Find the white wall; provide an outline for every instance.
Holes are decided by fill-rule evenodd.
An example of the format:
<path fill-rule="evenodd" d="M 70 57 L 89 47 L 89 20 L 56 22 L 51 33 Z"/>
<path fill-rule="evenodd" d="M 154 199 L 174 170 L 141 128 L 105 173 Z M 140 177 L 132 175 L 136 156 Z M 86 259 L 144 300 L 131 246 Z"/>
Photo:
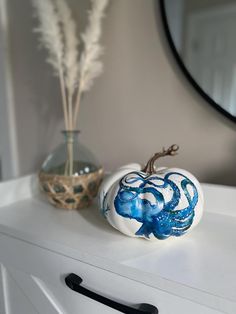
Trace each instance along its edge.
<path fill-rule="evenodd" d="M 133 161 L 145 162 L 154 152 L 173 143 L 178 143 L 181 148 L 179 156 L 161 161 L 162 165 L 183 167 L 195 173 L 201 180 L 236 185 L 236 126 L 222 116 L 208 105 L 188 84 L 175 63 L 167 45 L 163 32 L 156 0 L 113 0 L 108 10 L 108 15 L 104 25 L 103 41 L 107 51 L 104 56 L 105 71 L 102 77 L 98 79 L 92 90 L 83 100 L 78 128 L 82 130 L 82 139 L 94 152 L 107 169 L 113 169 L 125 163 Z M 46 155 L 60 140 L 59 131 L 62 127 L 62 114 L 57 80 L 51 76 L 50 69 L 44 62 L 45 53 L 37 50 L 37 41 L 32 31 L 33 19 L 29 0 L 9 0 L 11 30 L 11 55 L 14 78 L 21 175 L 37 170 Z M 79 7 L 73 11 L 82 14 Z M 79 1 L 73 1 L 74 9 Z"/>
<path fill-rule="evenodd" d="M 18 162 L 18 154 L 15 121 L 14 102 L 14 98 L 12 86 L 12 74 L 9 53 L 9 43 L 8 20 L 7 16 L 8 16 L 7 8 L 5 0 L 0 0 L 0 180 L 4 180 L 19 175 Z"/>

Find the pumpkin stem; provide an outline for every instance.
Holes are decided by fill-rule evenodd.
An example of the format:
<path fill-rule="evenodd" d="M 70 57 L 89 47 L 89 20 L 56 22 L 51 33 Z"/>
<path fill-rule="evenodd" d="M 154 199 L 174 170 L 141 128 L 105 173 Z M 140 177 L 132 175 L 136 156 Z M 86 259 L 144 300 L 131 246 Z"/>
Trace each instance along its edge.
<path fill-rule="evenodd" d="M 175 144 L 171 146 L 167 149 L 166 151 L 164 147 L 162 151 L 157 153 L 152 157 L 150 158 L 146 165 L 143 169 L 142 171 L 149 174 L 153 174 L 156 173 L 155 166 L 154 166 L 157 159 L 161 157 L 168 156 L 174 156 L 176 155 L 178 150 L 179 150 L 179 146 Z"/>

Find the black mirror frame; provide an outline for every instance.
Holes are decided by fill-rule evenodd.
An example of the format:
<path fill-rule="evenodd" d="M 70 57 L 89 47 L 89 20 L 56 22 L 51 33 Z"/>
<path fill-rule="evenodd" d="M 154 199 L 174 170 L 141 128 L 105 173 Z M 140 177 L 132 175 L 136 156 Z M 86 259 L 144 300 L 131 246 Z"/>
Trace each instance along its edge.
<path fill-rule="evenodd" d="M 198 84 L 194 79 L 193 77 L 187 69 L 182 60 L 177 50 L 173 41 L 171 33 L 169 28 L 166 11 L 165 6 L 165 0 L 159 0 L 160 10 L 161 16 L 166 37 L 175 59 L 186 77 L 190 83 L 205 100 L 218 111 L 231 120 L 231 121 L 236 122 L 236 117 L 232 115 L 224 109 L 217 103 L 206 93 L 204 91 Z"/>

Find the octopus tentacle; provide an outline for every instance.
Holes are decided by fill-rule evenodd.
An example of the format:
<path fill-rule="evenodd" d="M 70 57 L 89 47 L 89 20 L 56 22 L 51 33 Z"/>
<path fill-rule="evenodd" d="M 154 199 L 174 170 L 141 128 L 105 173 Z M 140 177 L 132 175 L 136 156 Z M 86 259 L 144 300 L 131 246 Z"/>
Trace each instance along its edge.
<path fill-rule="evenodd" d="M 124 217 L 137 220 L 143 224 L 136 233 L 136 235 L 148 237 L 152 234 L 159 239 L 164 239 L 170 236 L 179 236 L 183 234 L 191 227 L 195 214 L 194 209 L 198 201 L 198 195 L 197 190 L 193 182 L 184 175 L 177 172 L 168 173 L 163 179 L 157 176 L 145 176 L 142 174 L 136 172 L 132 173 L 138 177 L 130 178 L 124 177 L 120 182 L 120 188 L 114 202 L 117 213 Z M 173 175 L 177 175 L 182 176 L 181 187 L 189 205 L 185 208 L 180 210 L 175 210 L 179 203 L 181 198 L 181 193 L 179 187 L 169 178 Z M 169 187 L 173 192 L 171 199 L 166 203 L 162 191 L 161 190 L 166 188 Z M 151 193 L 156 201 L 155 205 L 145 198 L 140 198 L 139 194 Z M 188 186 L 191 186 L 193 190 L 193 196 L 189 194 Z M 137 186 L 130 185 L 139 181 L 141 183 Z M 160 183 L 152 182 L 157 179 Z"/>

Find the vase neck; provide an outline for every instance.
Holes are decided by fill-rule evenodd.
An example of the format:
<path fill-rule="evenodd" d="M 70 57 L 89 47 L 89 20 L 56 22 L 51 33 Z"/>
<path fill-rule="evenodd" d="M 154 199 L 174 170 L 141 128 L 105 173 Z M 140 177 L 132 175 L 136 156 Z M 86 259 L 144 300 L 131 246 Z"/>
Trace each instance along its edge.
<path fill-rule="evenodd" d="M 63 130 L 62 133 L 66 142 L 71 141 L 77 141 L 79 136 L 80 132 L 79 130 Z"/>

